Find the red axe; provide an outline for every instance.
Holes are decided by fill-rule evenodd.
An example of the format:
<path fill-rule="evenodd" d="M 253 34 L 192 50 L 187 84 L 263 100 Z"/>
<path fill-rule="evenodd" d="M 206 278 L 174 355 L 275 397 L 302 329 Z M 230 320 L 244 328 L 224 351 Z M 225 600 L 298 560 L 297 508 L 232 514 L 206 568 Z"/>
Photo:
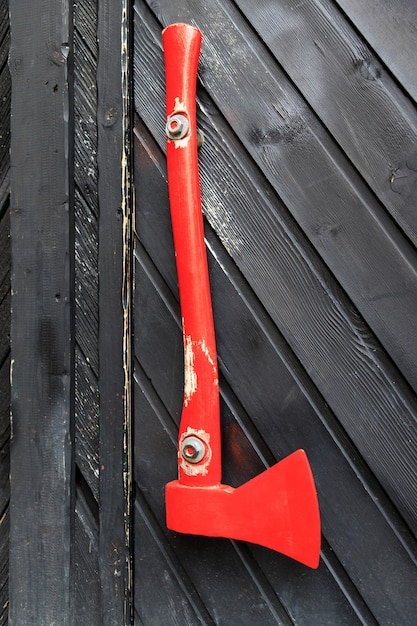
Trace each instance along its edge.
<path fill-rule="evenodd" d="M 299 450 L 236 489 L 221 483 L 221 446 L 218 371 L 214 329 L 203 227 L 197 155 L 196 102 L 196 77 L 202 35 L 197 28 L 181 23 L 168 26 L 162 33 L 166 68 L 167 146 L 168 183 L 181 306 L 184 349 L 184 396 L 178 443 L 178 479 L 166 485 L 166 512 L 167 528 L 178 532 L 243 540 L 266 546 L 314 568 L 318 567 L 320 548 L 320 521 L 317 497 L 313 477 L 305 452 Z"/>

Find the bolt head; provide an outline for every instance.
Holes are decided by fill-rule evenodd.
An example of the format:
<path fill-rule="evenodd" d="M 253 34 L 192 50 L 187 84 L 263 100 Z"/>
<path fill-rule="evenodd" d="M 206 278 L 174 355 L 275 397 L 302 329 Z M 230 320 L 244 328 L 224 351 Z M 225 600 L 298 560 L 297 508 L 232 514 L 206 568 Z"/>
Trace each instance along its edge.
<path fill-rule="evenodd" d="M 188 132 L 189 128 L 189 124 L 188 120 L 186 116 L 181 114 L 173 114 L 168 120 L 166 126 L 166 133 L 169 139 L 176 140 L 184 138 Z"/>
<path fill-rule="evenodd" d="M 182 442 L 180 449 L 182 457 L 189 463 L 198 463 L 203 460 L 206 451 L 204 443 L 198 438 L 194 436 L 186 436 Z"/>

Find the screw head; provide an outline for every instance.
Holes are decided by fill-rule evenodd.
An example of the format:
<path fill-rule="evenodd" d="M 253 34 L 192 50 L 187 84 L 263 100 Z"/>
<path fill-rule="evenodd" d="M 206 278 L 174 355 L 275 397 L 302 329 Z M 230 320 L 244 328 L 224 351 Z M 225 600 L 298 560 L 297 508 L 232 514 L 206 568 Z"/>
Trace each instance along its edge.
<path fill-rule="evenodd" d="M 189 128 L 189 124 L 188 120 L 186 116 L 181 114 L 173 114 L 168 120 L 166 126 L 166 133 L 169 139 L 176 140 L 184 138 L 188 132 Z"/>
<path fill-rule="evenodd" d="M 180 450 L 183 457 L 187 462 L 192 463 L 198 463 L 204 458 L 205 454 L 205 444 L 198 438 L 194 436 L 188 436 L 184 438 L 181 444 Z"/>

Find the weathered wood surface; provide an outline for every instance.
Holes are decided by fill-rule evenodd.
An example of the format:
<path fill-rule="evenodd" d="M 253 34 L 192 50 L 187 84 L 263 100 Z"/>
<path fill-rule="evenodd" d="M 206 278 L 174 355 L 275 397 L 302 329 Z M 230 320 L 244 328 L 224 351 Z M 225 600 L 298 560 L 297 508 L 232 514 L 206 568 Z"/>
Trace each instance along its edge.
<path fill-rule="evenodd" d="M 12 402 L 13 444 L 11 448 L 10 553 L 10 624 L 70 624 L 71 476 L 71 397 L 72 349 L 71 290 L 68 278 L 71 268 L 69 178 L 68 158 L 69 128 L 68 56 L 69 48 L 69 3 L 56 4 L 46 0 L 29 4 L 14 0 L 10 2 L 12 39 L 10 51 L 10 69 L 12 77 L 11 159 L 11 229 L 13 262 L 12 285 Z"/>
<path fill-rule="evenodd" d="M 12 623 L 119 624 L 130 620 L 132 539 L 130 521 L 130 394 L 134 391 L 135 624 L 414 624 L 417 611 L 417 514 L 416 221 L 414 207 L 416 161 L 415 12 L 409 0 L 381 10 L 380 0 L 363 5 L 355 0 L 285 2 L 137 0 L 134 7 L 135 181 L 137 201 L 135 255 L 134 383 L 132 388 L 130 353 L 129 79 L 128 2 L 77 2 L 67 15 L 45 0 L 30 5 L 11 0 L 15 31 L 11 62 L 15 90 L 13 154 L 14 302 L 14 441 L 12 461 Z M 313 572 L 276 553 L 238 542 L 177 535 L 164 528 L 164 484 L 176 476 L 176 438 L 182 400 L 182 341 L 175 264 L 168 205 L 164 150 L 164 75 L 161 46 L 161 28 L 176 20 L 195 22 L 204 33 L 198 88 L 198 122 L 206 137 L 199 163 L 220 367 L 224 481 L 236 486 L 301 446 L 307 450 L 317 484 L 323 524 L 321 567 Z M 8 176 L 10 83 L 6 62 L 9 43 L 6 1 L 0 0 L 0 127 L 0 625 L 8 620 L 8 579 L 9 339 L 6 331 L 10 322 L 9 180 Z"/>
<path fill-rule="evenodd" d="M 137 117 L 135 126 L 136 246 L 135 352 L 136 608 L 139 624 L 165 623 L 290 624 L 414 624 L 416 612 L 417 556 L 417 512 L 415 311 L 417 303 L 414 190 L 414 162 L 417 113 L 414 100 L 399 88 L 395 65 L 372 49 L 368 26 L 354 28 L 334 2 L 285 3 L 215 2 L 137 2 L 135 6 L 134 82 Z M 161 46 L 161 28 L 175 21 L 192 22 L 204 32 L 198 91 L 198 124 L 206 136 L 199 160 L 221 380 L 225 483 L 239 484 L 298 447 L 306 448 L 318 487 L 323 529 L 323 545 L 320 569 L 313 573 L 281 556 L 253 546 L 177 535 L 164 529 L 163 485 L 176 476 L 176 436 L 182 400 L 182 343 L 174 257 L 167 196 L 164 148 L 164 73 Z M 165 583 L 154 590 L 150 579 L 163 570 Z"/>
<path fill-rule="evenodd" d="M 123 367 L 124 343 L 124 255 L 131 255 L 130 244 L 124 251 L 122 235 L 128 203 L 122 193 L 122 150 L 130 148 L 122 124 L 127 88 L 121 76 L 123 9 L 125 30 L 128 22 L 125 4 L 89 1 L 55 8 L 42 1 L 31 6 L 30 17 L 16 1 L 11 5 L 14 30 L 11 60 L 14 93 L 13 190 L 14 311 L 13 316 L 14 445 L 12 463 L 12 475 L 11 624 L 85 623 L 91 626 L 129 622 L 129 563 L 125 452 L 126 375 Z M 1 464 L 7 465 L 8 395 L 1 395 Z M 2 328 L 10 317 L 7 283 L 10 263 L 3 264 L 0 271 Z M 0 238 L 2 259 L 7 257 L 7 201 L 2 198 L 8 182 L 1 181 L 2 203 Z M 8 335 L 0 335 L 2 391 L 8 374 Z M 8 515 L 5 507 L 1 519 L 1 554 L 7 554 Z M 1 599 L 7 604 L 7 563 L 1 571 Z M 2 498 L 7 495 L 7 470 L 0 484 Z M 27 32 L 33 25 L 37 36 Z"/>
<path fill-rule="evenodd" d="M 364 5 L 360 0 L 338 0 L 336 2 L 384 62 L 392 74 L 404 87 L 416 102 L 417 98 L 417 69 L 414 60 L 417 54 L 416 23 L 416 6 L 414 0 L 399 0 L 394 3 L 388 3 L 383 0 L 371 0 Z"/>
<path fill-rule="evenodd" d="M 130 376 L 130 339 L 129 314 L 131 305 L 129 272 L 130 268 L 131 247 L 129 238 L 131 225 L 130 216 L 129 155 L 129 113 L 128 108 L 130 88 L 127 71 L 129 62 L 127 33 L 129 18 L 125 0 L 117 2 L 104 2 L 99 5 L 98 20 L 98 34 L 99 48 L 97 81 L 98 87 L 97 121 L 98 133 L 98 188 L 100 212 L 99 229 L 99 332 L 100 438 L 99 450 L 100 482 L 99 564 L 101 593 L 101 625 L 106 626 L 117 626 L 122 623 L 129 623 L 131 610 L 130 527 L 129 461 L 127 457 L 129 444 Z"/>
<path fill-rule="evenodd" d="M 8 618 L 9 590 L 9 500 L 10 424 L 10 308 L 10 232 L 9 215 L 10 193 L 10 106 L 11 84 L 8 63 L 8 57 L 10 41 L 10 33 L 7 0 L 3 0 L 0 4 L 0 626 L 7 624 Z"/>
<path fill-rule="evenodd" d="M 74 219 L 75 239 L 75 327 L 76 349 L 75 372 L 75 394 L 76 462 L 86 479 L 97 500 L 99 490 L 98 447 L 99 429 L 98 368 L 98 234 L 97 159 L 97 88 L 96 84 L 97 62 L 97 43 L 96 39 L 97 9 L 95 2 L 78 3 L 74 8 L 74 193 L 75 215 Z"/>
<path fill-rule="evenodd" d="M 73 41 L 74 75 L 73 87 L 74 125 L 73 129 L 74 145 L 74 270 L 75 310 L 74 413 L 74 435 L 76 474 L 73 569 L 74 593 L 72 611 L 74 622 L 96 625 L 101 624 L 100 595 L 100 584 L 98 560 L 99 490 L 99 399 L 98 376 L 99 371 L 98 324 L 98 222 L 97 117 L 97 3 L 93 1 L 73 4 Z"/>

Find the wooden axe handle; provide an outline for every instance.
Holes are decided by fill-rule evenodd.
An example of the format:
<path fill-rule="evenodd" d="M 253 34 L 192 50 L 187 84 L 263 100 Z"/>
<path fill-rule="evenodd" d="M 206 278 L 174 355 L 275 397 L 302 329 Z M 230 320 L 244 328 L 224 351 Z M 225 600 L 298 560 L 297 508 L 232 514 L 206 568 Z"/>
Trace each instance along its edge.
<path fill-rule="evenodd" d="M 212 486 L 221 482 L 221 455 L 219 399 L 217 358 L 206 252 L 204 238 L 197 153 L 196 104 L 196 83 L 198 62 L 202 36 L 197 28 L 184 24 L 172 24 L 165 29 L 162 34 L 166 73 L 167 153 L 168 181 L 170 204 L 181 306 L 184 347 L 184 399 L 179 434 L 179 477 L 182 484 L 196 486 Z"/>

